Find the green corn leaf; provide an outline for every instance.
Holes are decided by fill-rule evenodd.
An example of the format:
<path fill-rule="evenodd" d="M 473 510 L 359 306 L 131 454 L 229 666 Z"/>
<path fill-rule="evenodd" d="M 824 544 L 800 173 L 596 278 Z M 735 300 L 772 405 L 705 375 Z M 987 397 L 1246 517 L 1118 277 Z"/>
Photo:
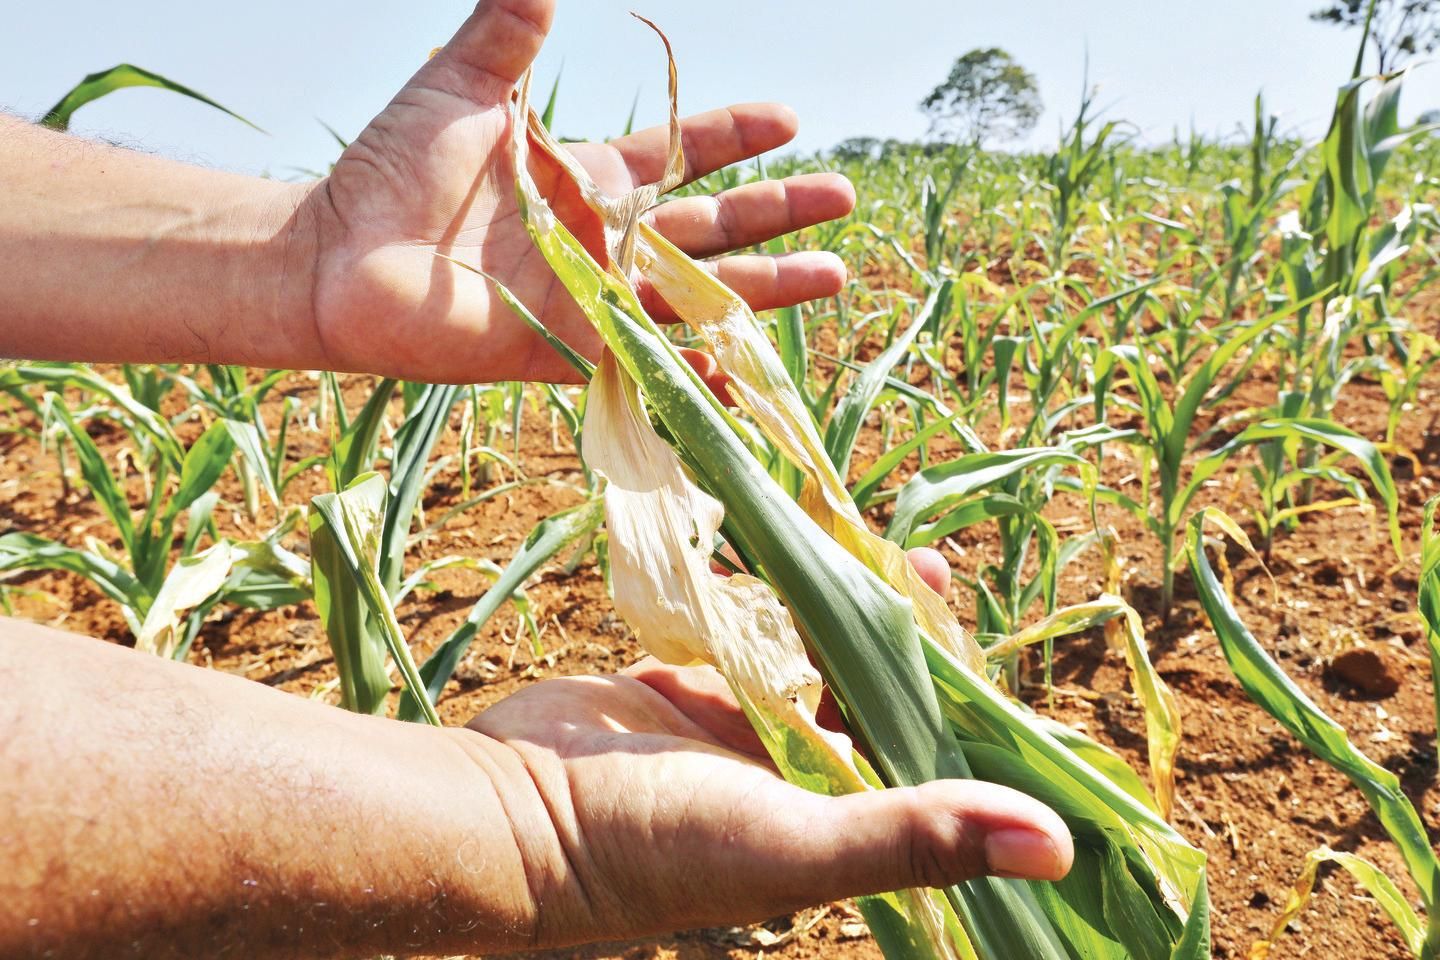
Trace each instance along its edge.
<path fill-rule="evenodd" d="M 134 555 L 137 542 L 136 532 L 128 501 L 116 478 L 96 445 L 84 428 L 76 422 L 62 398 L 56 394 L 49 394 L 47 398 L 74 449 L 83 478 L 100 508 L 116 527 L 127 552 Z"/>
<path fill-rule="evenodd" d="M 824 439 L 826 452 L 842 478 L 847 477 L 854 446 L 865 418 L 873 407 L 891 371 L 907 353 L 916 336 L 947 309 L 954 282 L 948 278 L 934 290 L 909 324 L 884 351 L 866 366 L 840 399 L 827 426 Z"/>
<path fill-rule="evenodd" d="M 332 454 L 325 465 L 332 489 L 344 490 L 360 476 L 373 469 L 378 440 L 389 403 L 399 385 L 398 380 L 386 379 L 379 382 L 369 396 L 360 413 L 341 428 L 340 436 L 332 442 Z M 337 415 L 343 413 L 343 401 L 337 381 L 335 387 L 335 402 Z"/>
<path fill-rule="evenodd" d="M 1216 522 L 1233 536 L 1240 531 L 1217 511 L 1209 509 L 1195 513 L 1187 525 L 1186 553 L 1198 593 L 1230 667 L 1248 695 L 1310 749 L 1316 756 L 1348 777 L 1364 795 L 1390 838 L 1397 845 L 1432 918 L 1436 917 L 1437 896 L 1440 892 L 1440 867 L 1423 824 L 1395 774 L 1371 760 L 1352 743 L 1345 730 L 1314 703 L 1263 650 L 1240 617 L 1210 563 L 1202 542 L 1206 520 Z M 1440 930 L 1433 922 L 1427 936 L 1430 951 L 1440 945 Z"/>
<path fill-rule="evenodd" d="M 186 453 L 182 463 L 179 485 L 164 513 L 166 525 L 214 487 L 229 464 L 234 447 L 227 421 L 221 420 L 211 424 Z"/>
<path fill-rule="evenodd" d="M 555 114 L 558 102 L 558 96 L 561 80 L 563 76 L 564 65 L 562 60 L 561 66 L 557 73 L 550 92 L 547 103 L 542 113 L 541 122 L 546 128 L 553 131 Z"/>
<path fill-rule="evenodd" d="M 1196 896 L 1180 940 L 1175 946 L 1171 954 L 1171 960 L 1213 960 L 1210 931 L 1210 921 L 1211 911 L 1207 884 L 1201 883 L 1198 888 Z"/>
<path fill-rule="evenodd" d="M 562 550 L 596 529 L 603 518 L 602 504 L 597 500 L 567 510 L 541 521 L 531 532 L 504 571 L 474 606 L 464 622 L 433 652 L 419 671 L 431 700 L 437 700 L 474 638 L 499 608 L 516 593 L 535 572 Z M 400 719 L 412 719 L 417 716 L 419 705 L 408 691 L 402 697 L 399 710 Z"/>
<path fill-rule="evenodd" d="M 40 123 L 53 129 L 66 130 L 75 111 L 88 104 L 118 90 L 133 87 L 156 87 L 197 100 L 225 113 L 260 132 L 265 132 L 253 123 L 197 91 L 137 66 L 123 63 L 107 70 L 89 74 L 43 116 Z"/>
<path fill-rule="evenodd" d="M 426 385 L 396 434 L 386 510 L 383 518 L 378 570 L 381 582 L 389 595 L 393 597 L 403 575 L 404 555 L 414 515 L 428 481 L 427 470 L 431 455 L 449 421 L 450 413 L 460 395 L 460 387 L 453 385 Z"/>
<path fill-rule="evenodd" d="M 1358 461 L 1385 505 L 1392 546 L 1399 558 L 1404 555 L 1398 515 L 1398 493 L 1385 458 L 1374 444 L 1348 429 L 1330 421 L 1304 418 L 1287 418 L 1266 421 L 1249 426 L 1227 444 L 1195 464 L 1189 483 L 1171 508 L 1171 515 L 1177 521 L 1196 491 L 1243 447 L 1277 440 L 1312 441 L 1343 452 Z"/>
<path fill-rule="evenodd" d="M 971 454 L 920 472 L 913 477 L 901 488 L 892 518 L 885 534 L 886 538 L 905 545 L 919 524 L 979 491 L 1013 477 L 1045 466 L 1069 464 L 1083 465 L 1087 462 L 1073 453 L 1055 447 L 1017 449 L 992 453 Z"/>
<path fill-rule="evenodd" d="M 72 548 L 41 536 L 20 532 L 13 532 L 0 536 L 0 571 L 35 570 L 67 571 L 85 577 L 114 602 L 139 610 L 149 601 L 146 591 L 132 573 L 113 561 L 89 551 Z"/>
<path fill-rule="evenodd" d="M 1134 769 L 1116 752 L 1066 725 L 1052 719 L 1036 714 L 1031 722 L 1060 744 L 1138 802 L 1158 814 L 1158 809 L 1154 796 Z"/>
<path fill-rule="evenodd" d="M 331 643 L 340 664 L 340 649 L 352 640 L 379 635 L 403 678 L 407 691 L 423 691 L 424 687 L 379 575 L 381 532 L 385 516 L 387 485 L 383 476 L 372 473 L 360 476 L 344 492 L 324 494 L 313 498 L 310 529 L 317 604 L 331 613 L 340 612 L 338 623 L 350 632 L 341 634 L 342 644 Z M 368 649 L 359 642 L 346 652 L 358 654 L 345 667 L 357 681 L 362 678 L 374 686 L 365 693 L 377 694 L 379 670 L 376 666 L 373 641 Z M 337 590 L 355 590 L 366 613 L 365 627 L 355 622 L 360 618 L 353 602 L 337 606 Z M 421 692 L 417 715 L 433 726 L 441 725 L 432 702 Z M 368 712 L 380 712 L 372 701 Z M 327 600 L 320 601 L 323 590 Z M 327 631 L 331 619 L 327 613 Z"/>
<path fill-rule="evenodd" d="M 869 504 L 881 485 L 910 455 L 923 448 L 936 436 L 955 425 L 962 415 L 962 411 L 956 411 L 933 421 L 908 440 L 885 451 L 866 472 L 850 488 L 851 495 L 857 507 L 862 510 Z"/>
<path fill-rule="evenodd" d="M 255 424 L 251 422 L 228 418 L 221 421 L 238 451 L 251 472 L 259 481 L 271 504 L 278 508 L 280 504 L 280 495 L 274 481 L 273 470 L 265 449 L 265 445 Z M 279 451 L 283 457 L 283 444 Z"/>
<path fill-rule="evenodd" d="M 1031 507 L 1010 494 L 997 492 L 982 495 L 948 511 L 935 521 L 919 525 L 903 543 L 906 549 L 921 546 L 927 546 L 952 535 L 960 530 L 973 525 L 1006 517 L 1021 517 L 1034 514 Z"/>

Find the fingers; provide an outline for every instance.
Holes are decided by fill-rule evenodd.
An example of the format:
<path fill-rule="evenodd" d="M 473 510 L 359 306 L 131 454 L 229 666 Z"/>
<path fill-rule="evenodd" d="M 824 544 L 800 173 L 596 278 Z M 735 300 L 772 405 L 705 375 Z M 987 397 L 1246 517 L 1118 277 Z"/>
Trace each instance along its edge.
<path fill-rule="evenodd" d="M 486 104 L 502 104 L 508 101 L 510 91 L 537 56 L 553 19 L 555 0 L 482 0 L 453 37 L 434 57 L 424 72 L 430 78 L 449 75 L 459 80 L 459 88 L 447 91 Z"/>
<path fill-rule="evenodd" d="M 767 103 L 737 105 L 696 115 L 682 120 L 682 131 L 685 160 L 685 178 L 687 182 L 736 162 L 751 158 L 789 142 L 798 130 L 798 120 L 793 110 L 783 105 Z M 669 129 L 665 124 L 643 130 L 610 142 L 626 163 L 634 185 L 656 182 L 662 178 L 668 155 Z"/>
<path fill-rule="evenodd" d="M 694 258 L 704 258 L 755 244 L 813 225 L 846 216 L 855 206 L 855 191 L 849 180 L 838 174 L 821 173 L 791 177 L 781 181 L 761 181 L 725 191 L 714 197 L 692 197 L 675 200 L 660 206 L 652 216 L 657 230 Z"/>
<path fill-rule="evenodd" d="M 700 350 L 681 348 L 678 352 L 695 370 L 720 403 L 726 406 L 734 406 L 734 402 L 728 390 L 729 376 L 720 370 L 714 357 Z"/>
<path fill-rule="evenodd" d="M 652 657 L 647 657 L 624 671 L 626 675 L 649 686 L 667 700 L 688 719 L 714 738 L 720 745 L 768 763 L 768 754 L 723 677 L 712 667 L 676 667 L 667 665 Z"/>
<path fill-rule="evenodd" d="M 704 264 L 757 311 L 786 307 L 811 300 L 836 295 L 844 286 L 848 274 L 842 260 L 833 254 L 822 252 L 799 252 L 778 256 L 739 255 Z M 657 322 L 671 322 L 679 319 L 672 308 L 647 284 L 641 284 L 640 291 L 642 304 Z"/>
<path fill-rule="evenodd" d="M 949 565 L 942 554 L 935 550 L 918 546 L 907 551 L 907 557 L 924 582 L 942 597 L 948 597 L 951 580 L 951 573 Z"/>
<path fill-rule="evenodd" d="M 775 897 L 766 907 L 784 909 L 800 905 L 786 902 L 798 889 L 815 902 L 913 887 L 942 887 L 985 875 L 1056 881 L 1067 873 L 1074 859 L 1073 841 L 1062 820 L 1044 804 L 1014 790 L 987 782 L 946 780 L 915 787 L 868 792 L 840 797 L 823 797 L 788 786 L 793 795 L 766 808 L 771 815 L 753 820 L 743 844 L 771 852 L 763 860 L 771 869 L 750 871 L 750 878 Z"/>

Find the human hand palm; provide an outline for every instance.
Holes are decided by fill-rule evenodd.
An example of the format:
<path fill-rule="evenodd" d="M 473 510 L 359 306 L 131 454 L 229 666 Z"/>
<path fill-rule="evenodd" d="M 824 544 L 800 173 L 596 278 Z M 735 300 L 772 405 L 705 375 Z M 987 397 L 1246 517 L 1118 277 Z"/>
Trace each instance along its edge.
<path fill-rule="evenodd" d="M 430 381 L 469 382 L 507 379 L 570 380 L 575 375 L 539 336 L 511 313 L 484 279 L 436 257 L 440 253 L 467 262 L 504 283 L 552 332 L 591 357 L 599 350 L 597 336 L 532 244 L 517 210 L 510 150 L 510 92 L 537 52 L 550 18 L 553 0 L 492 0 L 480 6 L 451 42 L 429 61 L 349 148 L 307 200 L 318 248 L 312 301 L 316 330 L 331 366 Z M 691 197 L 664 204 L 649 215 L 657 228 L 695 256 L 704 257 L 753 244 L 850 211 L 854 192 L 839 175 L 820 174 L 743 186 L 714 197 Z M 747 105 L 704 114 L 685 121 L 688 180 L 782 144 L 795 134 L 794 114 L 777 105 Z M 844 267 L 830 254 L 797 254 L 784 257 L 732 257 L 715 269 L 759 310 L 836 293 L 844 280 Z M 606 144 L 574 144 L 572 151 L 603 190 L 618 195 L 659 177 L 667 156 L 668 132 L 658 127 Z M 537 167 L 536 173 L 560 217 L 593 247 L 598 243 L 578 196 L 561 188 L 552 171 Z M 668 319 L 663 301 L 646 297 L 656 319 Z"/>
<path fill-rule="evenodd" d="M 711 667 L 669 667 L 649 658 L 617 676 L 556 679 L 531 686 L 488 709 L 469 724 L 493 745 L 494 781 L 510 817 L 535 907 L 535 945 L 554 945 L 764 919 L 818 902 L 916 886 L 943 886 L 988 872 L 1058 880 L 1074 856 L 1070 837 L 1057 815 L 1027 796 L 989 783 L 948 781 L 837 798 L 815 795 L 781 780 L 722 677 Z M 935 551 L 914 550 L 910 557 L 924 579 L 943 593 L 950 569 Z"/>
<path fill-rule="evenodd" d="M 809 793 L 780 779 L 718 673 L 707 667 L 673 668 L 648 659 L 620 676 L 553 679 L 537 684 L 497 704 L 470 723 L 499 747 L 497 788 L 510 815 L 535 907 L 536 946 L 638 936 L 724 923 L 757 921 L 827 900 L 918 886 L 944 886 L 987 873 L 1059 880 L 1074 854 L 1062 821 L 1035 800 L 1001 786 L 975 781 L 940 781 L 923 786 L 833 798 Z"/>

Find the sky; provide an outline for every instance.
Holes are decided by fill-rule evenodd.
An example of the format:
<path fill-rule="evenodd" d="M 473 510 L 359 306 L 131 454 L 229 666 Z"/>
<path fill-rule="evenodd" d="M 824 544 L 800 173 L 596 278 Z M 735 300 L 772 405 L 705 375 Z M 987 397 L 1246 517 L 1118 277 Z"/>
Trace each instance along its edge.
<path fill-rule="evenodd" d="M 1307 20 L 1319 0 L 984 0 L 733 0 L 709 5 L 685 0 L 560 0 L 554 28 L 536 68 L 542 96 L 563 68 L 555 127 L 565 137 L 603 139 L 620 133 L 638 94 L 640 125 L 664 120 L 664 64 L 659 43 L 625 12 L 633 8 L 659 22 L 674 42 L 680 70 L 682 113 L 753 100 L 782 100 L 799 111 L 802 127 L 793 149 L 814 152 L 853 136 L 922 138 L 927 124 L 915 106 L 946 74 L 955 57 L 974 47 L 1001 46 L 1036 75 L 1046 113 L 1021 147 L 1047 148 L 1079 101 L 1088 54 L 1089 75 L 1109 118 L 1129 121 L 1144 141 L 1166 142 L 1176 128 L 1230 137 L 1249 122 L 1258 90 L 1288 130 L 1314 137 L 1323 134 L 1337 88 L 1349 75 L 1358 34 Z M 0 110 L 35 119 L 86 73 L 129 61 L 199 90 L 266 129 L 263 135 L 195 102 L 155 89 L 124 90 L 77 113 L 73 130 L 208 166 L 285 177 L 325 167 L 338 153 L 321 120 L 349 139 L 360 131 L 430 51 L 452 35 L 474 0 L 306 2 L 262 0 L 223 4 L 182 0 L 69 0 L 63 3 L 17 5 L 0 32 Z M 1440 63 L 1415 72 L 1404 91 L 1403 120 L 1440 105 Z"/>

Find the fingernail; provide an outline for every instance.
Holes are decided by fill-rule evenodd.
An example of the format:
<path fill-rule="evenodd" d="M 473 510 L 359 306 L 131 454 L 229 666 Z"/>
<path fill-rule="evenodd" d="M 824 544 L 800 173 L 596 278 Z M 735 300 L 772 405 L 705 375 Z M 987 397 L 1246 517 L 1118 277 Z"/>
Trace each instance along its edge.
<path fill-rule="evenodd" d="M 1052 839 L 1045 833 L 1026 829 L 1009 828 L 993 831 L 986 836 L 984 846 L 989 872 L 994 875 L 1014 878 L 1057 879 L 1061 874 L 1058 852 Z"/>

